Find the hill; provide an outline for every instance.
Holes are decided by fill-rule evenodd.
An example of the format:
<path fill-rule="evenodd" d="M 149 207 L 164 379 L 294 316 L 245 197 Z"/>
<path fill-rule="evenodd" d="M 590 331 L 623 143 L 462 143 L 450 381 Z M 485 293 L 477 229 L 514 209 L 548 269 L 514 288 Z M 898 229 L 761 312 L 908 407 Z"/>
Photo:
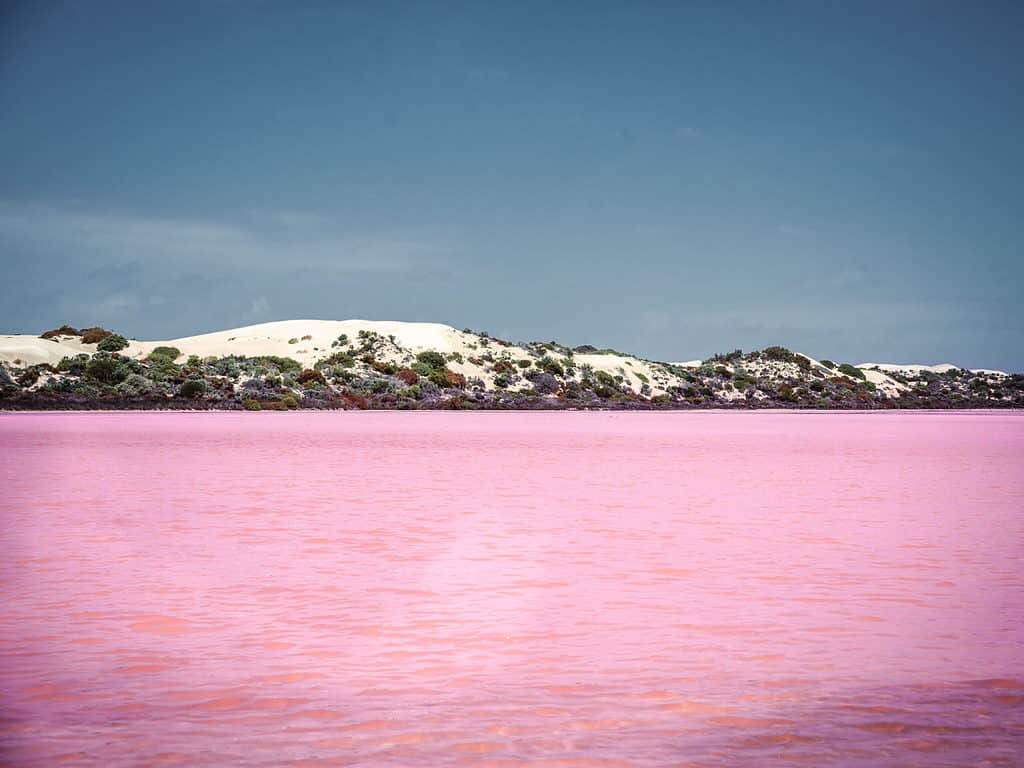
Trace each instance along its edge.
<path fill-rule="evenodd" d="M 441 324 L 356 320 L 286 320 L 164 341 L 139 341 L 99 328 L 78 329 L 66 326 L 37 335 L 0 335 L 0 408 L 217 408 L 221 409 L 352 408 L 690 408 L 695 407 L 916 408 L 1024 407 L 1024 377 L 997 371 L 963 369 L 953 365 L 835 364 L 776 346 L 744 354 L 738 350 L 702 361 L 661 362 L 587 345 L 571 348 L 556 342 L 517 343 Z"/>

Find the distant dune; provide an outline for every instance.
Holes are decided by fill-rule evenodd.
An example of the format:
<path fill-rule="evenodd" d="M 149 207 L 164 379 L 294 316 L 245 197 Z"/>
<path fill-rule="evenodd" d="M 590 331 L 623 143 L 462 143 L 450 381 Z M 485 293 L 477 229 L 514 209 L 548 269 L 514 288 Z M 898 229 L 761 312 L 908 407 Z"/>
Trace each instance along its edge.
<path fill-rule="evenodd" d="M 405 402 L 424 408 L 458 397 L 465 403 L 520 405 L 516 398 L 530 397 L 574 406 L 610 402 L 620 405 L 782 405 L 836 407 L 905 405 L 925 394 L 933 404 L 984 397 L 998 404 L 1015 402 L 1013 392 L 1006 392 L 1000 383 L 1013 378 L 1001 371 L 967 371 L 949 363 L 938 365 L 863 363 L 857 366 L 823 362 L 781 347 L 676 363 L 647 360 L 624 352 L 585 345 L 572 348 L 553 342 L 516 343 L 439 323 L 354 320 L 283 320 L 169 340 L 142 341 L 115 336 L 105 341 L 108 330 L 62 327 L 42 335 L 0 335 L 0 373 L 25 393 L 68 395 L 84 392 L 93 397 L 134 396 L 175 398 L 187 378 L 204 382 L 205 392 L 229 378 L 236 401 L 292 395 L 301 402 L 331 402 L 331 397 L 350 391 L 361 401 Z M 107 350 L 120 368 L 106 381 L 87 370 L 86 362 Z M 271 382 L 253 398 L 243 398 L 242 388 L 259 389 L 253 382 Z M 196 402 L 221 402 L 200 391 Z M 131 375 L 138 386 L 133 389 L 124 383 Z M 156 349 L 162 365 L 153 362 Z"/>

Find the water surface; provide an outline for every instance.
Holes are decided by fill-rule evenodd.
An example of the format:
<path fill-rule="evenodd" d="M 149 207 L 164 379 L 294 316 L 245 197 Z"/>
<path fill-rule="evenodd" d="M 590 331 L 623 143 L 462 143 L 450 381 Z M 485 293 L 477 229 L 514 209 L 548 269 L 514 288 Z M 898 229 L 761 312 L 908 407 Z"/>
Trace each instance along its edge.
<path fill-rule="evenodd" d="M 1024 752 L 1024 413 L 564 413 L 0 414 L 0 759 L 15 765 L 487 766 L 1013 766 Z"/>

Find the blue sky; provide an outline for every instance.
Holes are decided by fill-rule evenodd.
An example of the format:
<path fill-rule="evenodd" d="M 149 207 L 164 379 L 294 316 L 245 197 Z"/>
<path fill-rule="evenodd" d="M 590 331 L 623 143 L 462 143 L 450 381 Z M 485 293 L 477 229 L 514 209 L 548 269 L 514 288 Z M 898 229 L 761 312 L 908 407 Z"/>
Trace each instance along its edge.
<path fill-rule="evenodd" d="M 166 338 L 269 320 L 302 317 L 440 321 L 511 338 L 601 344 L 669 361 L 776 344 L 836 360 L 934 362 L 1024 370 L 1022 225 L 1024 214 L 1023 4 L 1010 2 L 300 3 L 211 1 L 198 3 L 4 3 L 0 22 L 0 332 L 37 332 L 62 323 L 108 326 L 140 338 Z"/>

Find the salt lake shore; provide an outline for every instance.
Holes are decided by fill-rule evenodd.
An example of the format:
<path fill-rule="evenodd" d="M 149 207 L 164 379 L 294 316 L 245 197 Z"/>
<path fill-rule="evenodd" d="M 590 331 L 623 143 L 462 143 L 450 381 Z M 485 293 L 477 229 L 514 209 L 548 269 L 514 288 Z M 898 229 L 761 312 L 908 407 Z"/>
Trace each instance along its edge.
<path fill-rule="evenodd" d="M 696 409 L 836 409 L 840 410 L 1006 408 L 1024 408 L 1024 375 L 992 370 L 963 368 L 953 365 L 852 364 L 818 360 L 778 345 L 747 353 L 737 350 L 702 360 L 664 363 L 593 345 L 571 347 L 555 342 L 514 343 L 482 332 L 425 322 L 293 320 L 268 323 L 166 341 L 137 341 L 105 329 L 62 326 L 39 335 L 0 335 L 0 410 L 289 410 L 293 409 L 504 410 L 610 409 L 619 410 Z"/>
<path fill-rule="evenodd" d="M 1024 688 L 1024 570 L 1020 566 L 1024 527 L 1024 411 L 642 413 L 534 412 L 73 413 L 0 415 L 0 521 L 4 714 L 0 764 L 25 768 L 139 766 L 354 766 L 376 768 L 516 766 L 814 768 L 1019 766 Z"/>

